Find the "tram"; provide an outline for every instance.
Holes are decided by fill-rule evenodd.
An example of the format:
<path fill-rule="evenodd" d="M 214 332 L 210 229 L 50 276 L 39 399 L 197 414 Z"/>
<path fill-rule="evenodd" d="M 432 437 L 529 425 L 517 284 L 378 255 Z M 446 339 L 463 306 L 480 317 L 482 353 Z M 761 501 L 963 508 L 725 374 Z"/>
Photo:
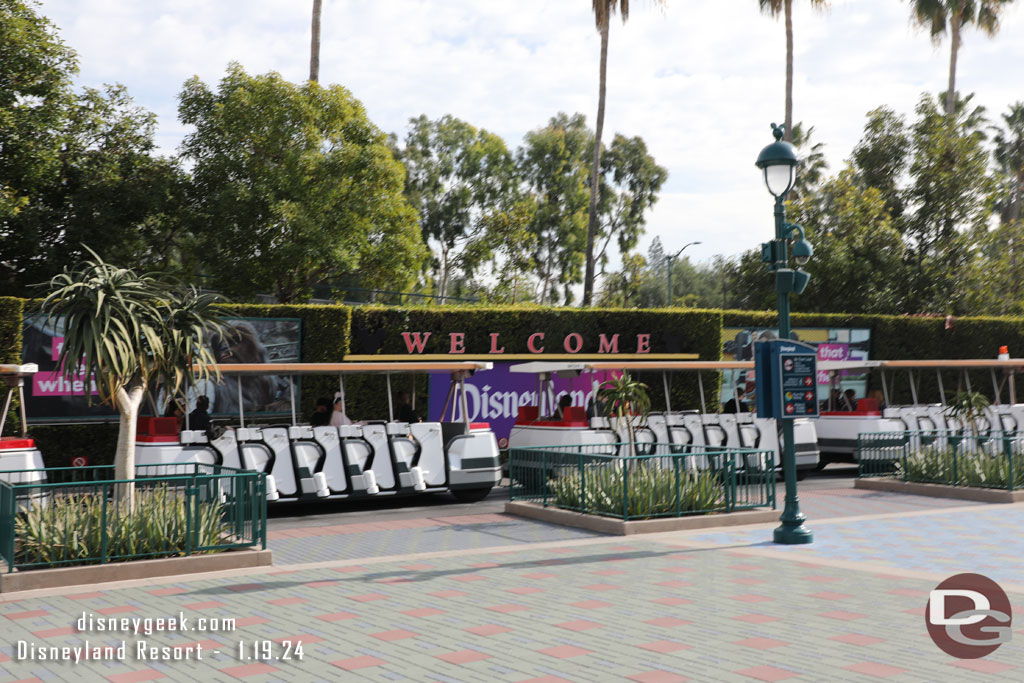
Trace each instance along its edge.
<path fill-rule="evenodd" d="M 15 483 L 24 483 L 45 480 L 44 465 L 40 451 L 36 447 L 34 440 L 28 437 L 24 392 L 24 381 L 33 377 L 38 371 L 37 364 L 1 364 L 0 369 L 0 379 L 8 389 L 0 419 L 0 480 Z M 19 396 L 20 436 L 2 436 L 15 392 Z"/>
<path fill-rule="evenodd" d="M 449 491 L 461 502 L 481 501 L 501 479 L 498 444 L 489 424 L 454 420 L 455 406 L 461 402 L 465 414 L 465 379 L 475 372 L 492 369 L 489 362 L 369 362 L 355 363 L 225 364 L 210 368 L 224 376 L 277 375 L 289 377 L 292 424 L 246 424 L 244 410 L 240 408 L 238 423 L 210 442 L 206 432 L 186 429 L 178 433 L 176 424 L 167 423 L 167 418 L 140 418 L 136 457 L 138 465 L 171 465 L 196 462 L 267 472 L 267 497 L 269 501 L 404 495 Z M 308 375 L 336 375 L 344 402 L 344 376 L 369 373 L 387 376 L 389 414 L 386 419 L 339 426 L 312 426 L 298 423 L 296 417 L 294 377 Z M 452 376 L 448 399 L 452 415 L 451 421 L 406 423 L 394 419 L 390 380 L 392 374 L 444 372 Z M 242 389 L 239 381 L 240 407 Z"/>

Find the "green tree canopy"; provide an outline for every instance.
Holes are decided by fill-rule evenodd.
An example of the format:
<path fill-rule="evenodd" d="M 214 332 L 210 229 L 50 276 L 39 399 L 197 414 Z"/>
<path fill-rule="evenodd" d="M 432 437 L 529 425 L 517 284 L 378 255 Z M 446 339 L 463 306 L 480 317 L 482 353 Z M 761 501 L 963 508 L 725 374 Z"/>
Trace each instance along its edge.
<path fill-rule="evenodd" d="M 247 298 L 264 291 L 287 303 L 308 295 L 316 284 L 330 278 L 357 273 L 364 286 L 403 289 L 415 276 L 425 255 L 414 212 L 404 197 L 404 170 L 389 148 L 384 134 L 369 120 L 362 105 L 342 86 L 322 87 L 311 80 L 299 86 L 285 81 L 276 73 L 250 77 L 239 64 L 232 64 L 215 93 L 197 78 L 187 81 L 180 96 L 179 118 L 196 129 L 182 142 L 182 156 L 195 163 L 189 197 L 195 209 L 194 226 L 206 271 L 220 290 Z"/>

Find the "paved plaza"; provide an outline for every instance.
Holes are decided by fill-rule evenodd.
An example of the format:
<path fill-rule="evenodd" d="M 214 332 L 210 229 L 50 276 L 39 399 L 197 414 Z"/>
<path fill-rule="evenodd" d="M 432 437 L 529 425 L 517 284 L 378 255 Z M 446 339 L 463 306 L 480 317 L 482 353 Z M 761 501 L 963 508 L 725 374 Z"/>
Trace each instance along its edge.
<path fill-rule="evenodd" d="M 802 497 L 816 537 L 813 546 L 783 547 L 769 543 L 772 525 L 627 537 L 604 536 L 490 513 L 449 515 L 433 509 L 428 517 L 347 524 L 278 524 L 269 535 L 277 566 L 262 570 L 0 596 L 0 681 L 181 681 L 443 681 L 448 683 L 500 681 L 878 681 L 1021 680 L 1024 667 L 1024 630 L 992 655 L 980 660 L 956 660 L 942 653 L 928 638 L 923 617 L 928 591 L 950 574 L 967 571 L 983 573 L 1003 584 L 1018 614 L 1024 614 L 1024 505 L 982 505 L 839 488 L 811 490 Z M 236 619 L 234 627 L 182 633 L 112 633 L 75 627 L 83 613 L 96 617 L 159 618 L 183 614 L 193 629 L 201 618 Z M 82 645 L 127 645 L 125 661 L 16 661 L 18 640 L 41 647 Z M 140 640 L 150 647 L 202 645 L 202 661 L 152 661 L 135 657 Z M 293 650 L 302 641 L 302 660 Z M 271 658 L 250 658 L 265 651 Z"/>

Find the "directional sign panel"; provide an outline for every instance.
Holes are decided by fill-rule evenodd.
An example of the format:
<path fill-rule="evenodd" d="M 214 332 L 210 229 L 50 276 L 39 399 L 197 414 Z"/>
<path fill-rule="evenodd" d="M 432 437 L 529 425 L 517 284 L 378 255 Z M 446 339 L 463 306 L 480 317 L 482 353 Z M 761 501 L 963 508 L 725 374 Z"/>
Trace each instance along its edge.
<path fill-rule="evenodd" d="M 816 394 L 816 364 L 817 352 L 814 347 L 796 342 L 777 342 L 777 358 L 772 358 L 778 366 L 775 375 L 778 379 L 778 406 L 782 409 L 779 418 L 816 417 L 818 413 L 818 404 Z"/>

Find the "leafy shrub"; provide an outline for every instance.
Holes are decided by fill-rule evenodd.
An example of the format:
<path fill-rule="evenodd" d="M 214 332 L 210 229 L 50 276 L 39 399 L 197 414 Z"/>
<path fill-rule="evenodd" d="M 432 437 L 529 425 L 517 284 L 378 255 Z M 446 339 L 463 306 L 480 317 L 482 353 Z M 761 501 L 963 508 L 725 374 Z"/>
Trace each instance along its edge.
<path fill-rule="evenodd" d="M 549 481 L 548 485 L 557 506 L 589 513 L 621 517 L 624 509 L 624 474 L 628 484 L 628 516 L 639 519 L 676 514 L 677 507 L 682 514 L 724 510 L 726 506 L 725 488 L 717 473 L 710 470 L 680 470 L 678 489 L 675 470 L 650 463 L 624 465 L 622 461 L 585 464 L 582 477 L 577 468 Z"/>
<path fill-rule="evenodd" d="M 184 491 L 163 485 L 137 490 L 134 510 L 130 514 L 124 501 L 107 500 L 106 507 L 107 560 L 125 559 L 129 556 L 173 556 L 186 554 L 187 532 L 192 531 L 192 548 L 219 544 L 229 535 L 223 521 L 223 506 L 217 501 L 196 501 L 190 529 Z M 18 515 L 15 524 L 15 561 L 19 564 L 88 564 L 98 562 L 101 555 L 104 529 L 102 513 L 104 492 L 96 491 L 55 496 L 33 502 L 30 508 Z"/>
<path fill-rule="evenodd" d="M 909 455 L 904 462 L 896 462 L 895 476 L 909 482 L 936 483 L 957 486 L 1009 489 L 1011 480 L 1011 470 L 1014 488 L 1024 488 L 1024 452 L 1020 443 L 1015 442 L 1009 457 L 1000 449 L 995 453 L 965 451 L 961 448 L 945 447 L 932 447 L 922 448 Z"/>

